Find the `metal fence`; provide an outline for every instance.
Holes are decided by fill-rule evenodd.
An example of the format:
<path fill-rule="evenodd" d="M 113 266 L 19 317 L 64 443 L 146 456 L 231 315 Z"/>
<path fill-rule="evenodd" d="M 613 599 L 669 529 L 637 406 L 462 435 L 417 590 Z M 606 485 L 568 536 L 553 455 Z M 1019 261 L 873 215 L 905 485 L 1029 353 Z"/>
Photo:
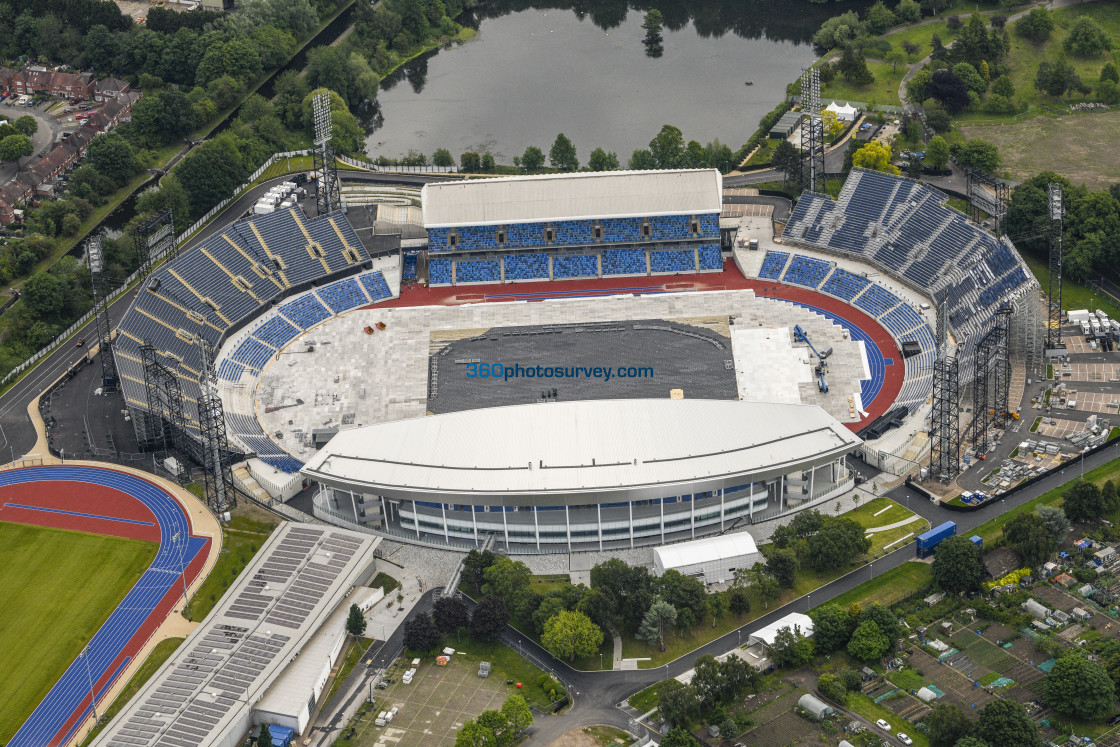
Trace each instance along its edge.
<path fill-rule="evenodd" d="M 361 161 L 344 156 L 338 154 L 337 159 L 341 162 L 353 167 L 368 170 L 389 173 L 417 173 L 421 174 L 428 173 L 436 174 L 445 173 L 457 173 L 457 169 L 454 165 L 445 167 L 431 165 L 409 166 L 397 165 L 393 166 L 387 165 L 381 165 Z"/>

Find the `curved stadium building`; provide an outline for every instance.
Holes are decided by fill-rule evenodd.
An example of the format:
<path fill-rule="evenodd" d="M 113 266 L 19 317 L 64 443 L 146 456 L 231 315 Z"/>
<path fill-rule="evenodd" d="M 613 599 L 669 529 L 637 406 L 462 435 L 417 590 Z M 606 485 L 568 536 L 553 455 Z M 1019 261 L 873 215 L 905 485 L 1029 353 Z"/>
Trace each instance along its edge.
<path fill-rule="evenodd" d="M 780 513 L 837 495 L 853 487 L 843 458 L 861 442 L 851 431 L 817 406 L 716 400 L 630 399 L 527 404 L 407 419 L 340 432 L 306 464 L 303 473 L 321 484 L 315 507 L 348 524 L 362 524 L 379 517 L 382 532 L 415 541 L 476 547 L 491 534 L 513 551 L 605 550 L 676 541 L 719 533 L 762 513 Z"/>

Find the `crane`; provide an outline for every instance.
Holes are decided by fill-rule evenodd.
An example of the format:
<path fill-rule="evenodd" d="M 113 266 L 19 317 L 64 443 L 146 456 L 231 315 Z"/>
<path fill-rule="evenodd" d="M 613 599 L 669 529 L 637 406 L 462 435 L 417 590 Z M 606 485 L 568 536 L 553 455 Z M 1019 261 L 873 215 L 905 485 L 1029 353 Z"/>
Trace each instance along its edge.
<path fill-rule="evenodd" d="M 833 352 L 831 347 L 825 348 L 823 352 L 817 350 L 808 337 L 807 333 L 797 324 L 794 329 L 795 341 L 806 343 L 812 352 L 818 358 L 818 365 L 814 368 L 814 372 L 818 377 L 818 390 L 823 393 L 828 393 L 828 386 L 825 376 L 828 371 L 826 360 Z"/>

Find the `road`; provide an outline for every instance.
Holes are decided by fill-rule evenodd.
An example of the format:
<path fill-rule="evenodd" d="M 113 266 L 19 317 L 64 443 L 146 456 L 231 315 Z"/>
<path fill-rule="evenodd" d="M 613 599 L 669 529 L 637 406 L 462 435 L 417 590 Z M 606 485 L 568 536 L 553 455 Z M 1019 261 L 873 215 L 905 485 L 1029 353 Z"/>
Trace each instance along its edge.
<path fill-rule="evenodd" d="M 10 103 L 13 99 L 9 98 L 0 105 L 0 117 L 5 117 L 12 122 L 25 115 L 31 116 L 38 122 L 39 128 L 32 137 L 33 151 L 32 156 L 22 159 L 18 163 L 0 162 L 0 186 L 7 185 L 18 173 L 17 166 L 25 167 L 34 161 L 39 154 L 45 154 L 56 141 L 60 128 L 59 122 L 54 116 L 47 114 L 43 111 L 43 104 L 37 107 L 15 106 Z"/>

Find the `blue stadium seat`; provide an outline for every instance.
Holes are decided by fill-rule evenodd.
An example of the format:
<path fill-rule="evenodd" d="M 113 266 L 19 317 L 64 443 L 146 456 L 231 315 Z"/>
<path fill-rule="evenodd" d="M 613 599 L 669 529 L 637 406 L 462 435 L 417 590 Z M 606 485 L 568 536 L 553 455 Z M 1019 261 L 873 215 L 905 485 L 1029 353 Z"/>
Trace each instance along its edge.
<path fill-rule="evenodd" d="M 838 267 L 834 270 L 821 287 L 821 291 L 846 301 L 850 301 L 857 294 L 869 285 L 870 281 L 866 278 Z"/>
<path fill-rule="evenodd" d="M 512 254 L 505 257 L 505 280 L 544 279 L 549 278 L 549 259 L 547 254 L 540 253 L 532 254 Z"/>
<path fill-rule="evenodd" d="M 553 259 L 553 278 L 594 277 L 598 275 L 598 258 L 594 255 L 555 255 Z"/>
<path fill-rule="evenodd" d="M 722 251 L 719 244 L 711 244 L 701 246 L 699 252 L 701 270 L 719 270 L 723 268 L 722 255 Z"/>
<path fill-rule="evenodd" d="M 280 313 L 303 330 L 306 330 L 331 317 L 330 313 L 313 293 L 308 293 L 285 302 L 279 306 Z"/>
<path fill-rule="evenodd" d="M 496 282 L 500 280 L 500 260 L 496 259 L 476 260 L 471 261 L 457 260 L 455 264 L 455 280 L 456 284 L 483 282 Z"/>
<path fill-rule="evenodd" d="M 832 265 L 824 261 L 802 255 L 793 255 L 788 267 L 783 277 L 784 282 L 813 288 L 817 288 L 832 269 Z"/>
<path fill-rule="evenodd" d="M 278 314 L 260 326 L 252 333 L 253 337 L 276 348 L 281 348 L 297 336 L 301 331 Z"/>
<path fill-rule="evenodd" d="M 602 253 L 602 272 L 603 276 L 612 275 L 637 274 L 643 275 L 647 274 L 647 262 L 645 249 L 605 249 Z"/>
<path fill-rule="evenodd" d="M 450 284 L 452 281 L 452 270 L 451 259 L 442 257 L 434 258 L 429 257 L 429 283 L 433 285 Z"/>
<path fill-rule="evenodd" d="M 692 272 L 696 271 L 696 256 L 692 249 L 684 250 L 650 251 L 650 271 L 654 273 L 671 273 Z"/>
<path fill-rule="evenodd" d="M 789 253 L 771 250 L 766 252 L 763 262 L 758 274 L 759 278 L 778 280 L 781 276 L 783 270 L 789 259 Z"/>
<path fill-rule="evenodd" d="M 371 300 L 375 303 L 392 297 L 392 293 L 387 284 L 382 273 L 378 271 L 362 273 L 358 277 Z"/>

